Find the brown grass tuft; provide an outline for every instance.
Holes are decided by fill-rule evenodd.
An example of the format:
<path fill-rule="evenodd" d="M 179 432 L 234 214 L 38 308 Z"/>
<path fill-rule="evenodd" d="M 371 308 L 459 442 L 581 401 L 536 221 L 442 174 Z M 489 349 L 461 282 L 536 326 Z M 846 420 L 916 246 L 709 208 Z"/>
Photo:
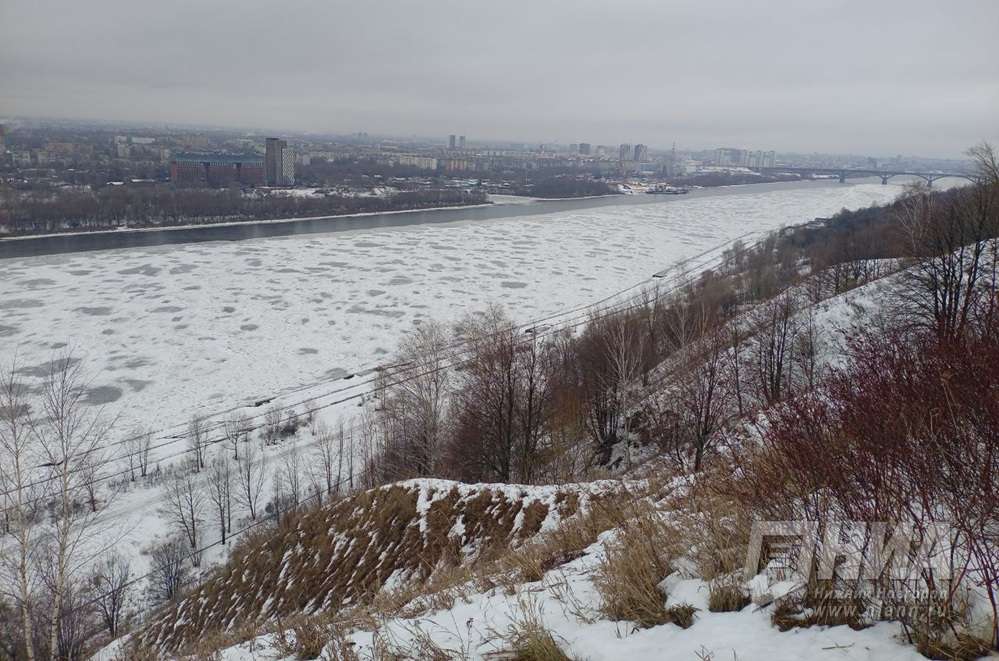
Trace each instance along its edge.
<path fill-rule="evenodd" d="M 606 556 L 595 571 L 594 584 L 602 599 L 602 613 L 615 620 L 626 620 L 634 622 L 640 627 L 646 628 L 670 622 L 670 616 L 665 606 L 666 597 L 658 585 L 671 572 L 671 563 L 677 544 L 677 532 L 665 523 L 657 511 L 650 506 L 639 505 L 623 520 L 614 539 L 605 545 Z"/>
<path fill-rule="evenodd" d="M 738 612 L 747 606 L 751 600 L 744 587 L 735 580 L 723 580 L 719 579 L 709 582 L 709 612 Z"/>
<path fill-rule="evenodd" d="M 668 610 L 671 622 L 683 629 L 689 628 L 694 623 L 695 615 L 698 609 L 689 604 L 684 603 L 672 606 Z"/>
<path fill-rule="evenodd" d="M 976 637 L 962 633 L 946 636 L 942 636 L 937 632 L 916 631 L 913 637 L 916 648 L 918 652 L 929 659 L 944 661 L 972 661 L 988 655 L 991 650 L 990 644 Z"/>
<path fill-rule="evenodd" d="M 522 597 L 518 602 L 513 621 L 503 633 L 498 636 L 503 642 L 507 651 L 500 656 L 506 661 L 572 661 L 572 658 L 563 651 L 554 636 L 544 625 L 543 614 L 537 602 Z"/>

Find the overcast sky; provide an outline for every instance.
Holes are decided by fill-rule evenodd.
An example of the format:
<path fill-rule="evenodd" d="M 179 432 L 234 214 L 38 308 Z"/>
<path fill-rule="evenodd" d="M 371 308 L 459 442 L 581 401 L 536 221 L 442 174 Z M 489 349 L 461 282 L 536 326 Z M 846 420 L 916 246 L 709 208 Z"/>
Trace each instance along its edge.
<path fill-rule="evenodd" d="M 237 127 L 436 136 L 457 133 L 476 139 L 607 143 L 633 142 L 699 148 L 726 145 L 776 150 L 955 156 L 983 138 L 999 143 L 999 0 L 384 0 L 78 0 L 0 0 L 0 114 L 207 124 Z"/>

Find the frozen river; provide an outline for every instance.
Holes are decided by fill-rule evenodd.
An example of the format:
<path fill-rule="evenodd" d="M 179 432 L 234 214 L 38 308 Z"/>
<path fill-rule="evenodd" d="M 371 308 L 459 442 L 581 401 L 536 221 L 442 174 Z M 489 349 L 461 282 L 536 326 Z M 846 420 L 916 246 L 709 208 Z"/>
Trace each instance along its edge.
<path fill-rule="evenodd" d="M 45 364 L 69 346 L 92 380 L 90 401 L 105 405 L 108 415 L 120 415 L 119 429 L 129 430 L 136 424 L 161 427 L 299 386 L 368 369 L 385 360 L 403 333 L 422 319 L 452 320 L 495 301 L 507 305 L 516 320 L 526 321 L 598 300 L 710 247 L 750 231 L 763 231 L 893 199 L 902 189 L 897 185 L 833 183 L 729 188 L 681 198 L 599 200 L 587 205 L 506 207 L 501 214 L 482 220 L 480 210 L 450 211 L 443 221 L 360 228 L 340 225 L 336 231 L 267 238 L 95 251 L 0 260 L 0 360 L 9 365 L 15 353 L 26 379 L 43 373 Z"/>

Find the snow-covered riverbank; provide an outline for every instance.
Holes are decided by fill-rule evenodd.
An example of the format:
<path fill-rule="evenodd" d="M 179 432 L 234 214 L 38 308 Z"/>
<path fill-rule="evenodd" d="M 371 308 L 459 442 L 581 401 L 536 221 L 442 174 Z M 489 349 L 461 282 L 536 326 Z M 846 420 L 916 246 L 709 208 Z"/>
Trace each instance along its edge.
<path fill-rule="evenodd" d="M 754 230 L 766 230 L 893 198 L 901 188 L 866 184 L 673 200 L 662 204 L 624 205 L 469 223 L 459 222 L 243 241 L 106 251 L 0 261 L 2 361 L 10 362 L 15 352 L 28 378 L 65 347 L 72 348 L 94 380 L 91 402 L 104 404 L 125 431 L 141 421 L 153 428 L 181 422 L 189 416 L 272 395 L 300 385 L 369 369 L 385 359 L 407 328 L 426 319 L 452 320 L 495 301 L 507 305 L 518 320 L 527 320 L 597 300 L 713 245 Z"/>

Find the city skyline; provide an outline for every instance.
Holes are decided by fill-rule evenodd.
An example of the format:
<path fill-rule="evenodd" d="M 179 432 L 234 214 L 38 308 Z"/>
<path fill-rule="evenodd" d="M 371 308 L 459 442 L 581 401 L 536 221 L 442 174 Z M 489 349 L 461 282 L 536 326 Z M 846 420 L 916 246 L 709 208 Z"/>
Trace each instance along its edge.
<path fill-rule="evenodd" d="M 883 2 L 874 7 L 845 0 L 769 5 L 766 12 L 729 1 L 705 9 L 694 3 L 550 3 L 518 7 L 465 4 L 367 6 L 346 12 L 306 1 L 293 12 L 259 2 L 218 2 L 194 12 L 194 6 L 137 6 L 117 0 L 57 7 L 52 1 L 10 0 L 0 11 L 0 58 L 6 63 L 0 114 L 269 128 L 274 131 L 447 135 L 457 128 L 480 139 L 619 145 L 623 138 L 665 148 L 675 140 L 697 149 L 726 144 L 764 145 L 779 151 L 824 151 L 957 157 L 980 140 L 999 141 L 999 81 L 992 67 L 998 49 L 990 33 L 999 18 L 997 3 L 966 0 L 963 13 L 931 2 Z M 239 52 L 251 52 L 260 33 L 283 44 L 249 66 Z M 418 23 L 440 25 L 440 32 L 414 34 L 409 28 Z M 532 49 L 513 47 L 528 41 Z"/>

